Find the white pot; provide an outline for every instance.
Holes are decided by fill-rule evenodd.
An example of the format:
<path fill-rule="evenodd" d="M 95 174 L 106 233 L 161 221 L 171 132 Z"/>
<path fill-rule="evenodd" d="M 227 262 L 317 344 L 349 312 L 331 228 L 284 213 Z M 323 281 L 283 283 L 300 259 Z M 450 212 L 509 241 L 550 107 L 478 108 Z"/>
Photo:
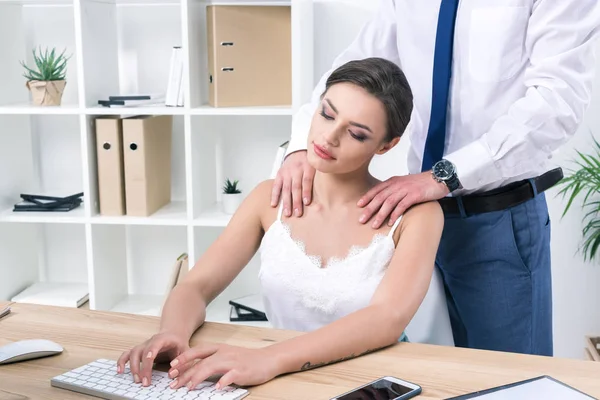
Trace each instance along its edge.
<path fill-rule="evenodd" d="M 242 200 L 242 193 L 230 194 L 222 193 L 222 209 L 224 213 L 229 214 L 234 214 L 240 204 Z"/>

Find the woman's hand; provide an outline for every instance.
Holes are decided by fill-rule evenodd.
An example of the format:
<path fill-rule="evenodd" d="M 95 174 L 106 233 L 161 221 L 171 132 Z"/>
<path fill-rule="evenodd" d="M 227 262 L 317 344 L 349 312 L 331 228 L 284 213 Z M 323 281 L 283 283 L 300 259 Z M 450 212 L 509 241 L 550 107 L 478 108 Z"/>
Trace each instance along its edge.
<path fill-rule="evenodd" d="M 283 202 L 283 212 L 286 217 L 292 216 L 292 210 L 294 210 L 294 215 L 301 216 L 303 212 L 303 205 L 309 205 L 312 199 L 312 187 L 315 174 L 315 169 L 307 162 L 307 151 L 298 151 L 287 156 L 278 172 L 273 185 L 271 199 L 271 204 L 274 208 L 279 203 L 280 195 Z"/>
<path fill-rule="evenodd" d="M 222 375 L 216 386 L 218 390 L 232 384 L 243 386 L 251 386 L 264 383 L 274 378 L 279 374 L 275 359 L 264 349 L 251 349 L 220 344 L 210 344 L 206 343 L 195 347 L 181 354 L 172 361 L 168 376 L 175 380 L 171 383 L 171 388 L 176 389 L 185 386 L 192 389 L 213 375 Z"/>
<path fill-rule="evenodd" d="M 156 334 L 146 341 L 130 350 L 124 352 L 117 361 L 117 371 L 120 375 L 125 369 L 125 365 L 129 360 L 130 369 L 136 383 L 142 382 L 142 386 L 147 386 L 151 383 L 152 371 L 153 365 L 155 361 L 161 363 L 171 361 L 184 352 L 189 349 L 189 343 L 187 339 L 173 333 L 164 332 Z"/>

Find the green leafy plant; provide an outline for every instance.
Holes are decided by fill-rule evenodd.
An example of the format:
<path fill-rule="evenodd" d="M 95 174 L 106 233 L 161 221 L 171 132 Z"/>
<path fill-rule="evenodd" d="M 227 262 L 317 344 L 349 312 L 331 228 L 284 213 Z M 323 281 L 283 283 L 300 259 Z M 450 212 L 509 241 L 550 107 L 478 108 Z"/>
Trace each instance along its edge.
<path fill-rule="evenodd" d="M 26 70 L 23 76 L 29 81 L 58 81 L 65 80 L 67 63 L 70 57 L 65 55 L 66 48 L 61 54 L 57 54 L 55 47 L 50 51 L 46 48 L 43 52 L 40 46 L 39 53 L 34 49 L 32 51 L 36 69 L 30 68 L 21 60 L 21 64 Z"/>
<path fill-rule="evenodd" d="M 583 209 L 587 211 L 583 219 L 585 225 L 582 232 L 584 240 L 583 244 L 584 260 L 592 260 L 596 257 L 600 244 L 600 200 L 596 197 L 600 195 L 600 144 L 594 137 L 594 154 L 587 154 L 577 151 L 578 159 L 574 161 L 579 166 L 577 170 L 573 171 L 558 184 L 564 187 L 558 193 L 564 197 L 568 196 L 568 201 L 563 213 L 563 218 L 571 207 L 575 199 L 579 196 L 583 196 Z"/>
<path fill-rule="evenodd" d="M 241 191 L 238 187 L 239 182 L 240 181 L 236 180 L 232 182 L 230 179 L 226 179 L 225 183 L 223 187 L 223 193 L 228 194 L 237 194 L 241 193 Z"/>

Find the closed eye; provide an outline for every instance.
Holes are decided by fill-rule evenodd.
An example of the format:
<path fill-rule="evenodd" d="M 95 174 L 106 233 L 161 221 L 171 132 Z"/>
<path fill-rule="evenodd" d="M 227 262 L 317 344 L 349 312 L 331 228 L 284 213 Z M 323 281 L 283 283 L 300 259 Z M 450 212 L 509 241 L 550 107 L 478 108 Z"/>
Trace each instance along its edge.
<path fill-rule="evenodd" d="M 332 120 L 335 119 L 331 116 L 327 114 L 326 114 L 324 106 L 321 110 L 320 115 L 327 120 Z"/>
<path fill-rule="evenodd" d="M 356 134 L 351 131 L 349 131 L 350 135 L 355 139 L 361 142 L 364 142 L 367 138 L 366 136 L 358 134 Z"/>

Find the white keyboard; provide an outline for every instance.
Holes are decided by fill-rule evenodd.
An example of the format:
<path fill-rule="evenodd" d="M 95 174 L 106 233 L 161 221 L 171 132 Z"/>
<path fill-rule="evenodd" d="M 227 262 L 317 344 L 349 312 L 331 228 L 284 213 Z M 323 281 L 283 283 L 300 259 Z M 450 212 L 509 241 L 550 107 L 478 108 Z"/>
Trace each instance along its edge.
<path fill-rule="evenodd" d="M 87 364 L 57 376 L 51 379 L 51 386 L 97 397 L 108 400 L 139 399 L 144 400 L 149 399 L 188 400 L 236 400 L 244 398 L 249 394 L 247 390 L 230 386 L 217 390 L 214 383 L 206 381 L 200 384 L 193 390 L 189 390 L 185 387 L 175 390 L 168 387 L 172 380 L 166 372 L 152 370 L 151 385 L 145 387 L 140 383 L 135 383 L 128 367 L 123 374 L 116 374 L 116 361 L 100 359 Z"/>

